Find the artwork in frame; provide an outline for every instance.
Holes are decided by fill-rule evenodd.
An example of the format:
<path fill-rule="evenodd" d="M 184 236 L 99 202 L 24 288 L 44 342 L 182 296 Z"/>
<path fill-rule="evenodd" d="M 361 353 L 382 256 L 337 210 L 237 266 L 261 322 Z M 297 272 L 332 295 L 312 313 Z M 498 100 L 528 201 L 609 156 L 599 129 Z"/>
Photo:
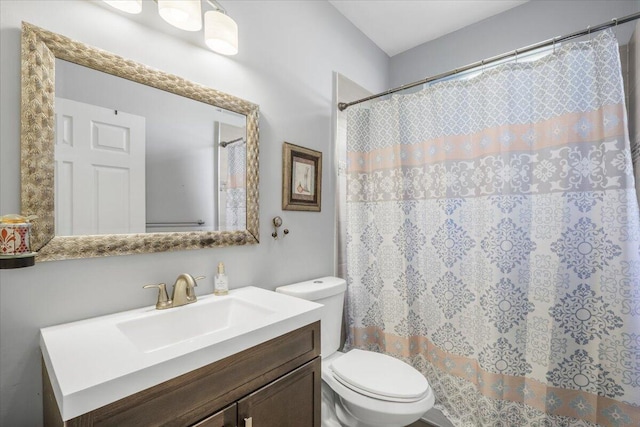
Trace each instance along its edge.
<path fill-rule="evenodd" d="M 321 152 L 284 142 L 283 147 L 283 189 L 282 210 L 309 211 L 321 211 L 321 205 L 322 152 Z"/>

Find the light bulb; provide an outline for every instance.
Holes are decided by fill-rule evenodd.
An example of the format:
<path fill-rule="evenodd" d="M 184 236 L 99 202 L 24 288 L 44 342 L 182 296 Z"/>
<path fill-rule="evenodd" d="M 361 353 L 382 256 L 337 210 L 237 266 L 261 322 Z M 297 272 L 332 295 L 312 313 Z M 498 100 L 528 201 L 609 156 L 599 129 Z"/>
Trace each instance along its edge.
<path fill-rule="evenodd" d="M 218 53 L 225 55 L 234 55 L 238 53 L 238 28 L 236 22 L 226 14 L 218 11 L 207 11 L 204 18 L 205 24 L 205 42 L 210 49 Z"/>
<path fill-rule="evenodd" d="M 178 28 L 188 31 L 199 31 L 202 27 L 202 20 L 200 0 L 158 0 L 158 11 L 160 15 L 165 21 Z"/>

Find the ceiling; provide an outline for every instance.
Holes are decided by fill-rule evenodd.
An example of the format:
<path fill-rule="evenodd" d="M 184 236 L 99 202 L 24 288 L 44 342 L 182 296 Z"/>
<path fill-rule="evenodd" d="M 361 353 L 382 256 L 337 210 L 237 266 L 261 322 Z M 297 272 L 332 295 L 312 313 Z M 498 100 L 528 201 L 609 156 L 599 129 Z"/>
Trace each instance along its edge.
<path fill-rule="evenodd" d="M 329 0 L 330 3 L 379 47 L 391 57 L 404 51 L 500 13 L 524 3 L 529 0 Z"/>

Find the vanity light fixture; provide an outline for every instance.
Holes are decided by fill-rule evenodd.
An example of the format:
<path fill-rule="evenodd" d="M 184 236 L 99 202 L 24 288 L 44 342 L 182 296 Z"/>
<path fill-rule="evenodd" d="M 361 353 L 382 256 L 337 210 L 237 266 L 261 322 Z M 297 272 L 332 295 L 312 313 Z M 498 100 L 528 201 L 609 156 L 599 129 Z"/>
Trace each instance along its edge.
<path fill-rule="evenodd" d="M 163 19 L 170 24 L 180 29 L 187 31 L 199 31 L 202 27 L 202 23 L 201 4 L 200 0 L 157 0 L 158 8 L 158 12 Z"/>
<path fill-rule="evenodd" d="M 205 41 L 208 47 L 215 52 L 225 55 L 234 55 L 238 53 L 238 28 L 236 22 L 226 14 L 226 13 L 221 7 L 216 10 L 212 10 L 205 13 L 204 22 L 205 27 L 204 31 L 205 35 Z"/>
<path fill-rule="evenodd" d="M 206 45 L 215 52 L 224 55 L 236 55 L 238 51 L 238 25 L 215 0 L 155 0 L 158 5 L 158 12 L 165 21 L 178 28 L 188 31 L 200 31 L 203 25 L 202 8 L 203 2 L 214 9 L 204 12 L 204 36 Z M 102 0 L 106 3 L 122 11 L 134 14 L 140 13 L 142 9 L 142 0 Z"/>

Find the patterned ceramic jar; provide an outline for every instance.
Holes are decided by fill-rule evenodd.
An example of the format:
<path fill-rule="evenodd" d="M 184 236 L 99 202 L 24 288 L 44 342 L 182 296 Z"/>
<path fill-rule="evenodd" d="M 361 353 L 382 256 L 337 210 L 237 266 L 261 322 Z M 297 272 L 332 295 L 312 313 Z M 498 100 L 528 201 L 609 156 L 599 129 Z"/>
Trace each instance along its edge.
<path fill-rule="evenodd" d="M 31 252 L 30 245 L 30 232 L 31 224 L 28 222 L 36 216 L 26 217 L 14 214 L 11 214 L 0 217 L 0 256 L 12 256 L 24 254 Z"/>

